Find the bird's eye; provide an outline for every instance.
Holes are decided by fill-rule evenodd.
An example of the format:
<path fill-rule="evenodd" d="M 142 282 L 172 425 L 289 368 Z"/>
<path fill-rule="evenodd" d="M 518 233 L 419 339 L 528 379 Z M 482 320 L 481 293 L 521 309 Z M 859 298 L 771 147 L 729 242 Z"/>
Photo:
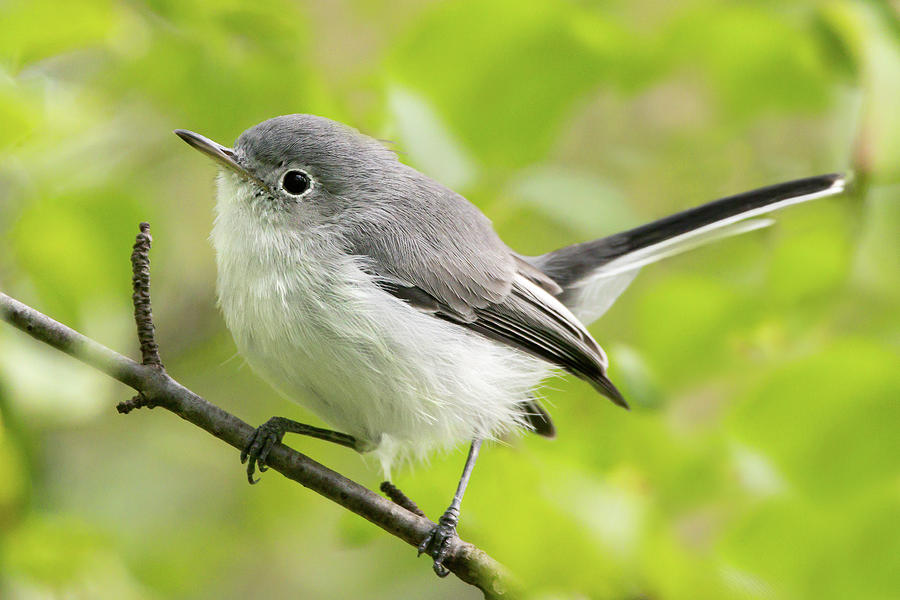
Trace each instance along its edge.
<path fill-rule="evenodd" d="M 298 170 L 290 170 L 285 173 L 282 179 L 281 186 L 286 192 L 292 195 L 299 196 L 304 194 L 311 188 L 312 182 L 310 178 L 305 172 Z"/>

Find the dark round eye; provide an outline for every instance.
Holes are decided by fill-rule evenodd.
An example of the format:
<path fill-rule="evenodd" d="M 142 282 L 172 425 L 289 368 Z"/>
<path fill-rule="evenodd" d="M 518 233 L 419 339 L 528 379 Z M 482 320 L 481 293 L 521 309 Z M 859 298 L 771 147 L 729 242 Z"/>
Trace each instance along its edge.
<path fill-rule="evenodd" d="M 296 170 L 290 170 L 284 174 L 281 185 L 285 191 L 292 195 L 301 195 L 310 189 L 312 183 L 310 177 L 302 171 Z"/>

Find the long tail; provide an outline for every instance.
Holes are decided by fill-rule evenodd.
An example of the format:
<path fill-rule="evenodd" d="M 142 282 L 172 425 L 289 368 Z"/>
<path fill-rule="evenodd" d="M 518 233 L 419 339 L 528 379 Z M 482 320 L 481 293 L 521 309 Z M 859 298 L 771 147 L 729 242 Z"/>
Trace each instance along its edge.
<path fill-rule="evenodd" d="M 564 291 L 559 297 L 583 322 L 590 322 L 603 314 L 628 285 L 642 266 L 725 236 L 734 235 L 769 225 L 771 220 L 754 218 L 788 206 L 842 192 L 846 184 L 845 175 L 827 174 L 783 183 L 724 198 L 669 216 L 639 227 L 596 240 L 566 247 L 528 260 L 535 266 L 554 279 Z"/>

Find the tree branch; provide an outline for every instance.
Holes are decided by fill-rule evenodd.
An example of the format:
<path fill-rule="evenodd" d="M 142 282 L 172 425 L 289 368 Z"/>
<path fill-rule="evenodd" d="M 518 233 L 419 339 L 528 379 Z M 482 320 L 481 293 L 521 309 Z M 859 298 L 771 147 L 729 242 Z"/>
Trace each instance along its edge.
<path fill-rule="evenodd" d="M 136 390 L 139 394 L 129 402 L 120 404 L 121 413 L 143 405 L 165 408 L 239 450 L 247 445 L 254 431 L 250 425 L 202 398 L 173 379 L 163 369 L 154 339 L 149 296 L 149 265 L 138 260 L 142 255 L 145 261 L 150 242 L 149 225 L 142 223 L 133 257 L 135 315 L 144 364 L 133 361 L 22 303 L 0 292 L 0 318 L 39 340 L 72 356 Z M 277 444 L 266 459 L 269 467 L 364 518 L 414 547 L 424 539 L 435 523 L 387 499 L 282 444 Z M 513 598 L 519 595 L 516 583 L 503 566 L 474 545 L 455 539 L 445 566 L 463 581 L 481 589 L 487 599 Z"/>

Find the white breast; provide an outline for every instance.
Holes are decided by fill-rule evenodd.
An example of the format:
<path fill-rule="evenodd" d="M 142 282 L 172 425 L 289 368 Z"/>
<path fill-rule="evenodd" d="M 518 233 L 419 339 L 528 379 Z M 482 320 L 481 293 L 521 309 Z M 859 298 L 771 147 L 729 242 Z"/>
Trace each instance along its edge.
<path fill-rule="evenodd" d="M 415 309 L 381 290 L 357 265 L 356 259 L 343 254 L 326 228 L 300 231 L 262 217 L 231 175 L 220 177 L 218 213 L 211 239 L 217 252 L 219 303 L 241 354 L 260 375 L 291 399 L 311 409 L 333 427 L 364 441 L 376 450 L 386 470 L 396 457 L 422 457 L 435 448 L 452 446 L 477 436 L 490 437 L 522 426 L 522 418 L 516 407 L 553 369 L 544 362 Z"/>

